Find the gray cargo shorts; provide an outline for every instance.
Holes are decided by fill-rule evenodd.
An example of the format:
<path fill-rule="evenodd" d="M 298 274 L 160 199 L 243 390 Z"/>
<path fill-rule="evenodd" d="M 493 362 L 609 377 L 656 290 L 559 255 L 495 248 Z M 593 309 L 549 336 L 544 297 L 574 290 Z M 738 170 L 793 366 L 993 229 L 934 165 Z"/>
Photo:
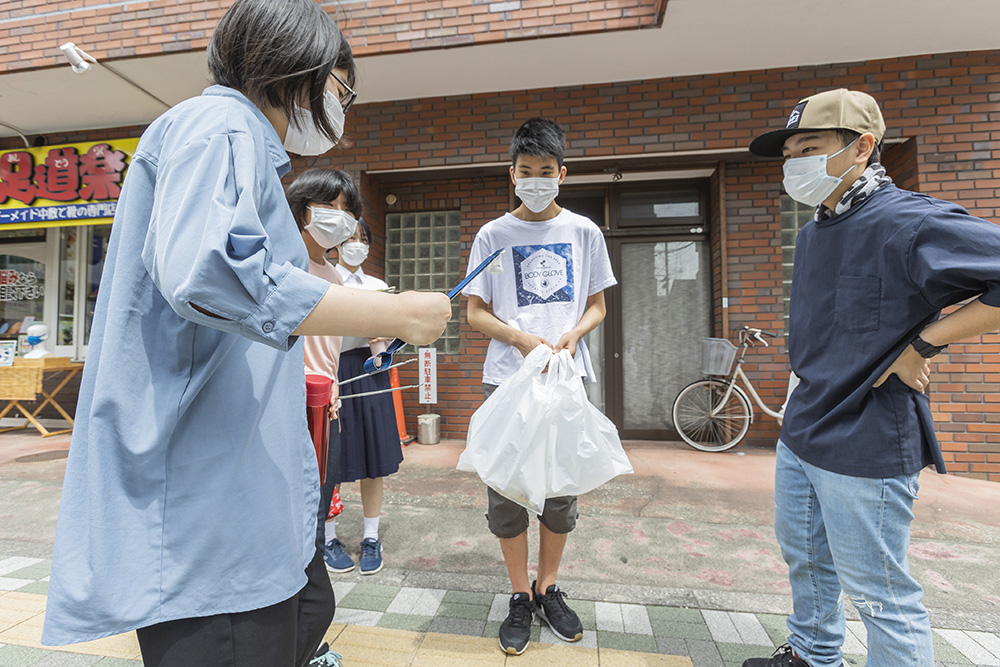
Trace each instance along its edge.
<path fill-rule="evenodd" d="M 490 531 L 498 538 L 507 539 L 516 537 L 526 531 L 529 525 L 528 511 L 520 505 L 502 496 L 491 488 L 487 487 L 488 511 L 486 515 Z M 537 516 L 540 522 L 553 533 L 564 534 L 571 532 L 575 527 L 578 516 L 576 496 L 566 496 L 546 499 L 542 514 Z M 484 397 L 488 398 L 497 389 L 496 385 L 484 384 Z"/>

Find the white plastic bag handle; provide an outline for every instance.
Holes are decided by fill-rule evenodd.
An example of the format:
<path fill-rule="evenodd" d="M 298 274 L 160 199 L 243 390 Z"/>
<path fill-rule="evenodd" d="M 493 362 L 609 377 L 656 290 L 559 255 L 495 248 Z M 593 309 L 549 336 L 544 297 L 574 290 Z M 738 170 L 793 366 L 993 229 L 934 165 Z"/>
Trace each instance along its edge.
<path fill-rule="evenodd" d="M 545 386 L 550 389 L 572 380 L 576 374 L 576 365 L 574 360 L 568 350 L 564 349 L 557 353 L 552 353 L 550 349 L 550 355 L 548 361 L 548 372 L 545 377 Z"/>
<path fill-rule="evenodd" d="M 553 360 L 553 354 L 551 348 L 543 344 L 540 344 L 529 353 L 522 364 L 521 371 L 525 373 L 533 376 L 541 374 L 545 369 Z"/>

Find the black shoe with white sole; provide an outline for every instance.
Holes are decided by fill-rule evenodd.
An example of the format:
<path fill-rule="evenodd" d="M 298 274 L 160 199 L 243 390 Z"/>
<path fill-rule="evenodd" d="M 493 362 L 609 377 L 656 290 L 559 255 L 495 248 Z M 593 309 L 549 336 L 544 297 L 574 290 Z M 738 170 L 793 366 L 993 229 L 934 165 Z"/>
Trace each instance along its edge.
<path fill-rule="evenodd" d="M 501 649 L 506 653 L 512 655 L 520 655 L 525 651 L 529 643 L 532 619 L 535 606 L 528 593 L 515 593 L 511 598 L 509 604 L 509 613 L 499 628 L 499 641 Z"/>
<path fill-rule="evenodd" d="M 555 585 L 550 585 L 544 595 L 539 595 L 535 590 L 536 582 L 532 582 L 532 592 L 539 617 L 548 625 L 554 634 L 562 640 L 568 642 L 579 641 L 583 635 L 582 624 L 577 614 L 567 606 L 565 600 L 566 594 Z"/>
<path fill-rule="evenodd" d="M 742 667 L 809 667 L 809 665 L 798 657 L 790 646 L 786 644 L 779 647 L 775 650 L 771 657 L 767 658 L 753 658 L 745 660 L 742 664 Z M 845 663 L 841 663 L 840 667 L 844 667 Z"/>

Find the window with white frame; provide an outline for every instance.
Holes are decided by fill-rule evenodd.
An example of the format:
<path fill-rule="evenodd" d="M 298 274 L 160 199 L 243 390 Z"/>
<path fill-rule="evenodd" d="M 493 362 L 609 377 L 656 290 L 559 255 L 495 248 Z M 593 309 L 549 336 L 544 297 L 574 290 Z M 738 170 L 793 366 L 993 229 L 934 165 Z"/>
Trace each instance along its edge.
<path fill-rule="evenodd" d="M 434 211 L 432 212 L 397 213 L 386 215 L 386 282 L 402 291 L 415 290 L 447 292 L 464 277 L 461 264 L 461 217 L 459 211 Z M 460 345 L 460 299 L 452 301 L 452 318 L 443 335 L 435 344 L 439 352 L 446 354 L 458 353 Z"/>
<path fill-rule="evenodd" d="M 781 205 L 781 235 L 782 257 L 782 276 L 785 331 L 788 331 L 789 308 L 794 260 L 795 245 L 798 232 L 814 216 L 815 208 L 798 203 L 787 195 L 783 194 L 780 199 Z"/>

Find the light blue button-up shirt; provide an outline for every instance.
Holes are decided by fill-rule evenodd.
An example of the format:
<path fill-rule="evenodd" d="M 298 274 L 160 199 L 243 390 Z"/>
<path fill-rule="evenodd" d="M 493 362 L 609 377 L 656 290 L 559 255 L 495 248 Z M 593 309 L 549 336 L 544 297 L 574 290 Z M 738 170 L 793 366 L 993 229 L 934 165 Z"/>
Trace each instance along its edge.
<path fill-rule="evenodd" d="M 180 104 L 153 122 L 142 136 L 127 175 L 113 225 L 79 397 L 58 522 L 43 637 L 44 644 L 77 643 L 170 620 L 259 609 L 290 598 L 306 584 L 305 567 L 314 555 L 319 482 L 317 461 L 306 426 L 303 352 L 292 333 L 325 293 L 329 283 L 307 273 L 308 257 L 278 179 L 289 170 L 289 160 L 272 125 L 246 97 L 234 90 L 216 85 Z"/>

